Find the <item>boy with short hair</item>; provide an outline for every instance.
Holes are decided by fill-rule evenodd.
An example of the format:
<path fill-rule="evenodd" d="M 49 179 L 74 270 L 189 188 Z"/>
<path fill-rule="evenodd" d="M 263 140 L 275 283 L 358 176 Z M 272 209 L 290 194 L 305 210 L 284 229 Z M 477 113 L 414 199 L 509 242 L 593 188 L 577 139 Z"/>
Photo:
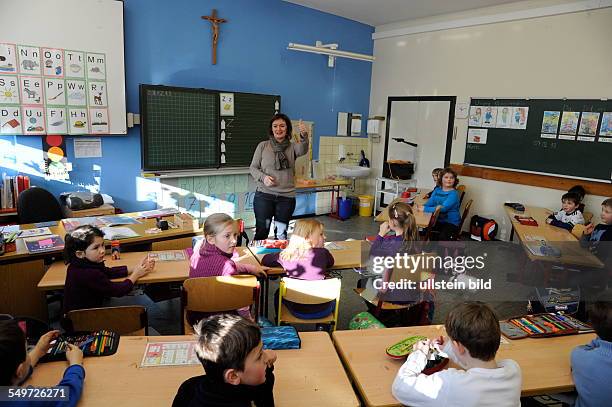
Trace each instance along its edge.
<path fill-rule="evenodd" d="M 576 193 L 569 192 L 562 195 L 562 209 L 550 215 L 546 220 L 547 223 L 554 226 L 563 228 L 571 232 L 575 225 L 580 224 L 584 224 L 584 218 L 582 213 L 579 209 L 580 199 Z"/>
<path fill-rule="evenodd" d="M 51 342 L 59 336 L 59 331 L 51 331 L 42 336 L 34 348 L 27 354 L 26 349 L 26 340 L 25 335 L 15 320 L 0 321 L 0 386 L 20 386 L 28 379 L 39 359 L 43 357 L 51 347 Z M 82 365 L 83 359 L 83 352 L 77 347 L 69 343 L 66 356 L 69 366 L 65 371 L 62 379 L 57 386 L 69 386 L 69 400 L 58 402 L 26 401 L 21 401 L 14 403 L 22 407 L 35 406 L 50 406 L 75 407 L 81 396 L 85 372 Z"/>
<path fill-rule="evenodd" d="M 612 302 L 601 300 L 593 303 L 590 308 L 589 313 L 590 321 L 598 337 L 586 345 L 582 345 L 574 348 L 571 354 L 571 364 L 572 374 L 578 396 L 575 403 L 575 407 L 594 406 L 600 406 L 609 405 L 612 394 L 609 380 L 612 375 Z"/>
<path fill-rule="evenodd" d="M 197 356 L 203 365 L 206 375 L 189 378 L 180 387 L 171 406 L 178 407 L 242 406 L 251 407 L 253 404 L 258 407 L 274 406 L 273 393 L 274 377 L 273 373 L 276 354 L 272 351 L 262 349 L 261 334 L 259 327 L 254 323 L 239 316 L 225 314 L 215 315 L 201 321 L 194 327 L 199 338 L 196 347 Z"/>
<path fill-rule="evenodd" d="M 442 172 L 445 169 L 441 168 L 434 168 L 432 171 L 432 178 L 434 182 L 434 189 L 428 193 L 424 196 L 424 199 L 429 199 L 436 188 L 439 188 L 439 181 L 440 183 L 439 177 Z"/>
<path fill-rule="evenodd" d="M 509 359 L 496 361 L 495 356 L 500 345 L 500 331 L 499 322 L 493 311 L 483 302 L 467 302 L 450 310 L 445 323 L 445 327 L 448 337 L 444 339 L 422 341 L 416 344 L 413 351 L 399 371 L 392 386 L 392 393 L 402 404 L 413 406 L 460 406 L 464 407 L 477 406 L 520 406 L 521 380 L 520 366 L 514 361 Z M 429 351 L 432 346 L 442 350 L 455 363 L 465 370 L 451 368 L 440 371 L 428 376 L 421 373 L 427 364 Z"/>

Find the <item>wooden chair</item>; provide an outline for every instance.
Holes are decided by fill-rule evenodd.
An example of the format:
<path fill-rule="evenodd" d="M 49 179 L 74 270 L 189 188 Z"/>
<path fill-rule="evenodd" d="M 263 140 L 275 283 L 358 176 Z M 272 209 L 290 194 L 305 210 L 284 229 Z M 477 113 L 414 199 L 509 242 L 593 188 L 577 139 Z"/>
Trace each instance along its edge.
<path fill-rule="evenodd" d="M 419 266 L 413 273 L 411 269 L 394 267 L 389 277 L 389 282 L 393 283 L 414 281 L 419 292 L 418 285 L 421 281 L 425 281 L 434 277 L 434 267 L 435 263 L 432 258 L 428 261 L 429 258 L 436 257 L 436 253 L 421 253 L 408 257 L 420 257 Z M 357 288 L 353 290 L 375 308 L 372 312 L 376 317 L 380 317 L 383 312 L 396 312 L 394 313 L 404 312 L 410 309 L 422 301 L 416 301 L 412 303 L 395 303 L 384 299 L 379 296 L 372 297 L 366 296 L 364 288 Z"/>
<path fill-rule="evenodd" d="M 427 227 L 424 232 L 423 239 L 425 241 L 430 241 L 433 233 L 433 229 L 435 226 L 440 213 L 441 207 L 442 206 L 437 206 L 434 211 L 431 217 Z"/>
<path fill-rule="evenodd" d="M 334 331 L 337 326 L 339 304 L 341 289 L 341 280 L 337 278 L 309 281 L 283 277 L 280 282 L 277 324 L 280 325 L 284 323 L 308 324 L 312 323 L 317 324 L 330 324 Z M 335 306 L 333 311 L 327 316 L 316 319 L 302 319 L 294 316 L 283 302 L 283 299 L 300 304 L 320 304 L 335 301 Z"/>
<path fill-rule="evenodd" d="M 190 278 L 184 281 L 182 293 L 182 314 L 183 321 L 181 334 L 193 333 L 193 329 L 187 318 L 187 312 L 218 313 L 233 311 L 256 304 L 255 316 L 257 313 L 257 301 L 259 293 L 259 285 L 256 277 L 251 275 L 235 275 L 233 276 L 218 276 L 210 277 Z"/>
<path fill-rule="evenodd" d="M 117 333 L 121 335 L 134 336 L 148 335 L 148 320 L 146 308 L 143 306 L 119 306 L 115 307 L 74 310 L 67 313 L 67 324 L 74 331 L 92 331 L 106 329 Z"/>
<path fill-rule="evenodd" d="M 458 234 L 457 232 L 456 240 L 460 240 L 460 238 L 463 226 L 468 215 L 472 204 L 473 204 L 473 200 L 471 198 L 466 204 L 463 211 L 458 229 Z"/>
<path fill-rule="evenodd" d="M 461 205 L 465 195 L 466 191 L 466 186 L 464 185 L 458 185 L 456 188 L 459 194 L 460 204 Z"/>

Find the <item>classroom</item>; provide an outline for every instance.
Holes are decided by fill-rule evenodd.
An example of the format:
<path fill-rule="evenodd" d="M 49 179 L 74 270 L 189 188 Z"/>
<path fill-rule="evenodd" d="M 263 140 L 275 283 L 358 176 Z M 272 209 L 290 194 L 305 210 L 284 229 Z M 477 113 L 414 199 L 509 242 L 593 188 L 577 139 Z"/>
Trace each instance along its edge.
<path fill-rule="evenodd" d="M 0 9 L 0 404 L 86 406 L 117 404 L 191 406 L 605 406 L 612 395 L 608 379 L 612 373 L 612 61 L 612 0 L 485 0 L 368 2 L 352 0 L 1 0 Z"/>

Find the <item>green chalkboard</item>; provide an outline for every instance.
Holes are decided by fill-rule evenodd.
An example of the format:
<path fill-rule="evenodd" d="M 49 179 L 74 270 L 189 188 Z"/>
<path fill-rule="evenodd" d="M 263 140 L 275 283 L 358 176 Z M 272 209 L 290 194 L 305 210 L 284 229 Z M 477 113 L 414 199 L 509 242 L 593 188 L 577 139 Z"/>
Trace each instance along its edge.
<path fill-rule="evenodd" d="M 259 142 L 268 138 L 269 119 L 280 110 L 280 96 L 163 86 L 159 85 L 140 85 L 141 133 L 141 161 L 143 171 L 163 172 L 179 170 L 248 167 L 256 147 Z"/>
<path fill-rule="evenodd" d="M 604 100 L 572 99 L 472 99 L 464 164 L 475 165 L 593 180 L 605 182 L 610 182 L 612 175 L 612 112 L 612 101 Z M 554 112 L 558 112 L 558 122 L 556 121 Z M 525 115 L 527 121 L 521 125 Z M 486 130 L 486 135 L 480 130 Z"/>
<path fill-rule="evenodd" d="M 219 166 L 219 135 L 218 128 L 219 106 L 219 96 L 217 92 L 199 89 L 181 88 L 152 85 L 140 85 L 141 136 L 141 159 L 143 171 L 165 171 L 204 168 L 215 168 Z"/>

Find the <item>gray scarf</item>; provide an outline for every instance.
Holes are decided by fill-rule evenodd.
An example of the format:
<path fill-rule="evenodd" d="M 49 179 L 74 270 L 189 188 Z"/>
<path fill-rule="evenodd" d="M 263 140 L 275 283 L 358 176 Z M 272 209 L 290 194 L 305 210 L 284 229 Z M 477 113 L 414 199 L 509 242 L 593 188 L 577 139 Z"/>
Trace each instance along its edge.
<path fill-rule="evenodd" d="M 285 150 L 289 147 L 291 143 L 289 134 L 287 135 L 283 141 L 279 143 L 272 134 L 270 137 L 271 145 L 275 154 L 275 170 L 281 170 L 290 168 L 290 164 L 288 159 L 285 154 Z"/>

